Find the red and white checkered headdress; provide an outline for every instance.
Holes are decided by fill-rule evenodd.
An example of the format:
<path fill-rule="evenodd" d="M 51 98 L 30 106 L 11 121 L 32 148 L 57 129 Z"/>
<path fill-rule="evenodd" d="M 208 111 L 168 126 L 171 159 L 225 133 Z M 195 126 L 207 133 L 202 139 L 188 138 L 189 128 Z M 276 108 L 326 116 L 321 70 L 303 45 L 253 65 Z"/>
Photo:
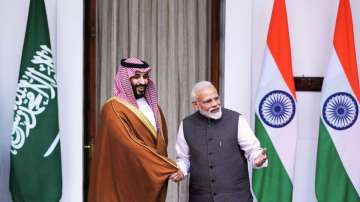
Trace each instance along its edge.
<path fill-rule="evenodd" d="M 134 95 L 130 81 L 130 78 L 134 76 L 138 72 L 144 73 L 148 73 L 152 70 L 147 63 L 137 58 L 126 58 L 121 60 L 121 64 L 119 65 L 117 73 L 114 79 L 113 95 L 119 98 L 125 100 L 134 106 L 139 108 L 137 104 L 136 99 Z M 155 116 L 156 124 L 157 131 L 159 131 L 160 126 L 160 122 L 159 111 L 157 103 L 157 92 L 154 84 L 149 76 L 149 81 L 145 93 L 145 98 L 148 103 L 153 111 Z"/>

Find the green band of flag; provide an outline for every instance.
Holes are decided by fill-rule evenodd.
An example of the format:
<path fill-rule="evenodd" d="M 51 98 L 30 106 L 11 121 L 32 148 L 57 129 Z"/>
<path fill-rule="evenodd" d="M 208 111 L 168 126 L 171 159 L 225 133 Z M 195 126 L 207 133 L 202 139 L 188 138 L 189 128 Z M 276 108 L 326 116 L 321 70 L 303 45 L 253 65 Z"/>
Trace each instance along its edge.
<path fill-rule="evenodd" d="M 259 138 L 262 146 L 263 147 L 267 148 L 268 158 L 268 167 L 261 169 L 253 169 L 253 176 L 252 178 L 253 190 L 258 202 L 288 202 L 292 200 L 292 184 L 290 179 L 275 149 L 266 131 L 256 114 L 255 119 L 256 136 Z"/>
<path fill-rule="evenodd" d="M 319 137 L 317 158 L 316 179 L 316 195 L 319 202 L 337 202 L 342 201 L 355 202 L 359 202 L 360 200 L 359 196 L 356 191 L 348 176 L 339 156 L 335 146 L 327 130 L 322 121 L 320 121 Z"/>

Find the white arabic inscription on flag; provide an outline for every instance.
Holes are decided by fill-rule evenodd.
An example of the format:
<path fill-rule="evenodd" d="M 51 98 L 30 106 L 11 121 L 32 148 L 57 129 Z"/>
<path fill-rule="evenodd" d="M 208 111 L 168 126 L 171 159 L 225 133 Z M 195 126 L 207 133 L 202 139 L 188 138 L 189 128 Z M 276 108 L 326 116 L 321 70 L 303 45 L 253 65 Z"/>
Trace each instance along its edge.
<path fill-rule="evenodd" d="M 54 99 L 56 96 L 56 91 L 57 83 L 56 85 L 54 64 L 51 51 L 46 45 L 40 45 L 40 51 L 37 51 L 30 62 L 37 67 L 27 67 L 24 74 L 20 78 L 17 91 L 16 90 L 15 114 L 11 137 L 11 153 L 16 155 L 23 146 L 30 133 L 30 130 L 36 127 L 37 122 L 36 117 L 44 111 L 49 102 L 49 99 Z"/>

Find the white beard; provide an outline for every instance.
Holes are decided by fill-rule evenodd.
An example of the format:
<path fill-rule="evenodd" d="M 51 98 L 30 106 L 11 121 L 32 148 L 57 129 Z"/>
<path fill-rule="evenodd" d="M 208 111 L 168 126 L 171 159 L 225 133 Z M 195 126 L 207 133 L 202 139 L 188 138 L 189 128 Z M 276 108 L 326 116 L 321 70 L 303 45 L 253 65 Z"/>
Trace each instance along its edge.
<path fill-rule="evenodd" d="M 222 114 L 221 107 L 218 112 L 210 112 L 210 109 L 209 111 L 205 111 L 201 109 L 199 109 L 200 114 L 201 114 L 206 117 L 209 118 L 217 120 L 221 118 Z"/>

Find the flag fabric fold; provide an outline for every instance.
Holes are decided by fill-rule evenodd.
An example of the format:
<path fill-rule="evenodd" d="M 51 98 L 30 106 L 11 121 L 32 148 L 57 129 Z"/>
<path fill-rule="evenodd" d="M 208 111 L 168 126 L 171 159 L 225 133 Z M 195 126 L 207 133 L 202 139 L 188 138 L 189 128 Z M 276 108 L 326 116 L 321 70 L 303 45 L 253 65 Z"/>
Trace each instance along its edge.
<path fill-rule="evenodd" d="M 360 202 L 360 160 L 358 154 L 358 145 L 360 141 L 360 120 L 358 119 L 360 95 L 358 72 L 355 47 L 351 8 L 349 0 L 340 0 L 339 2 L 331 53 L 327 71 L 323 82 L 321 104 L 321 114 L 317 154 L 315 187 L 316 197 L 319 202 L 336 202 L 340 201 L 355 202 Z"/>
<path fill-rule="evenodd" d="M 49 31 L 44 0 L 30 0 L 30 4 L 25 37 L 22 53 L 17 90 L 16 93 L 13 124 L 11 138 L 10 190 L 13 202 L 54 202 L 60 200 L 62 191 L 62 185 L 60 143 L 59 130 L 56 71 L 51 50 Z"/>
<path fill-rule="evenodd" d="M 253 191 L 258 202 L 276 201 L 277 202 L 287 202 L 292 201 L 292 192 L 297 133 L 296 100 L 295 88 L 292 70 L 290 40 L 289 35 L 285 0 L 275 0 L 273 7 L 272 14 L 268 31 L 267 44 L 264 56 L 263 67 L 262 73 L 257 93 L 255 121 L 255 132 L 260 141 L 262 146 L 267 148 L 268 156 L 268 167 L 261 169 L 253 169 L 252 184 Z"/>

